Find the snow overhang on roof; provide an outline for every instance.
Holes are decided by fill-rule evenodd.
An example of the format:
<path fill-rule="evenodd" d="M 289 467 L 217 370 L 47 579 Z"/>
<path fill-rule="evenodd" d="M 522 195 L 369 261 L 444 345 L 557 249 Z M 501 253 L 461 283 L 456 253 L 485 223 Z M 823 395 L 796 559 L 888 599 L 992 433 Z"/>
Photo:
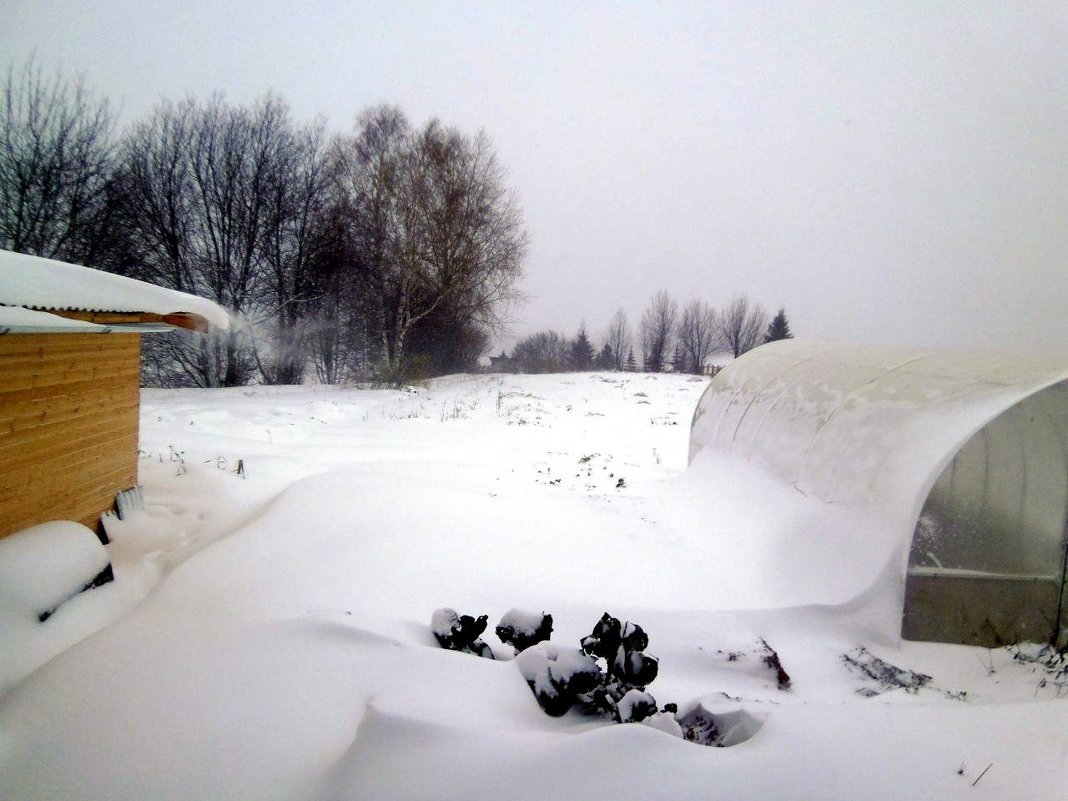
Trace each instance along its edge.
<path fill-rule="evenodd" d="M 45 332 L 76 331 L 86 332 L 129 331 L 143 332 L 169 330 L 174 327 L 204 331 L 210 327 L 229 329 L 229 315 L 221 306 L 207 299 L 94 269 L 9 251 L 0 252 L 0 331 L 20 332 L 39 331 Z M 43 318 L 19 315 L 19 309 L 33 313 L 49 312 Z"/>
<path fill-rule="evenodd" d="M 47 312 L 33 310 L 15 306 L 0 306 L 0 334 L 17 333 L 110 333 L 114 332 L 137 333 L 159 333 L 173 330 L 174 326 L 166 323 L 120 323 L 109 325 L 64 317 Z"/>

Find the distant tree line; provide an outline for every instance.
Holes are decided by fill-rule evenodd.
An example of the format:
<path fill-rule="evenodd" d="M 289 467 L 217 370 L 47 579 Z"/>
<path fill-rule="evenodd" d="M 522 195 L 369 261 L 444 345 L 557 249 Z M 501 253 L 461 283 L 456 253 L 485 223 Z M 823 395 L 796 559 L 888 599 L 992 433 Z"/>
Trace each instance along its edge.
<path fill-rule="evenodd" d="M 743 294 L 735 297 L 719 312 L 703 301 L 693 300 L 680 311 L 677 302 L 664 290 L 654 296 L 644 311 L 637 332 L 632 333 L 625 311 L 619 309 L 610 320 L 599 351 L 589 339 L 584 322 L 573 339 L 552 331 L 538 332 L 518 341 L 510 357 L 504 353 L 493 359 L 492 369 L 534 373 L 595 370 L 660 372 L 667 371 L 701 374 L 713 371 L 708 359 L 715 354 L 727 351 L 735 358 L 764 343 L 792 337 L 785 310 L 781 308 L 773 317 Z"/>
<path fill-rule="evenodd" d="M 322 382 L 374 378 L 388 381 L 474 368 L 516 294 L 527 242 L 518 198 L 505 187 L 503 170 L 485 133 L 466 134 L 435 119 L 415 128 L 398 108 L 383 105 L 363 111 L 350 134 L 328 134 L 324 122 L 298 123 L 282 98 L 270 93 L 247 106 L 218 97 L 160 102 L 150 114 L 119 132 L 113 105 L 90 94 L 81 78 L 47 77 L 32 60 L 19 69 L 9 67 L 0 94 L 0 248 L 93 266 L 212 299 L 234 313 L 232 331 L 194 337 L 146 337 L 146 382 L 155 385 L 232 386 L 250 382 L 299 383 L 311 369 Z"/>

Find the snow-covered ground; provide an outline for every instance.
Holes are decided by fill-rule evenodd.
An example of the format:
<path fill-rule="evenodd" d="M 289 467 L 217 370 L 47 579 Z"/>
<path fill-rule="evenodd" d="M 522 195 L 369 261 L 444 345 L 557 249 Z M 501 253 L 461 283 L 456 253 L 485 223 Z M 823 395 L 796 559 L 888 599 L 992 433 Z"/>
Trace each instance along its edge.
<path fill-rule="evenodd" d="M 326 387 L 143 392 L 141 479 L 148 508 L 118 526 L 109 549 L 117 580 L 64 604 L 31 638 L 21 633 L 0 667 L 0 799 L 483 799 L 607 798 L 858 799 L 1062 799 L 1068 786 L 1068 685 L 1007 650 L 897 642 L 895 551 L 881 521 L 803 497 L 748 465 L 704 452 L 686 467 L 690 416 L 707 382 L 682 375 L 453 376 L 401 391 Z M 661 671 L 648 690 L 661 703 L 733 699 L 765 724 L 747 741 L 726 749 L 695 745 L 643 724 L 617 725 L 571 713 L 559 719 L 544 715 L 491 628 L 512 607 L 553 614 L 553 644 L 575 647 L 605 611 L 644 626 Z M 439 649 L 428 627 L 435 608 L 490 617 L 486 638 L 499 660 Z M 876 659 L 931 678 L 912 691 L 877 682 L 862 670 Z M 784 690 L 764 661 L 764 642 L 776 651 L 791 680 Z"/>

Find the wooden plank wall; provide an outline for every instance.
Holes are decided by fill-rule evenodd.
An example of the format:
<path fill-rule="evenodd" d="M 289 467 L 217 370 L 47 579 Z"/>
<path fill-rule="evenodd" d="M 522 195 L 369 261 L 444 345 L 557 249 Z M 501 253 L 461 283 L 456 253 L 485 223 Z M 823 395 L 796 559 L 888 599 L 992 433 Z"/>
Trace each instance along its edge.
<path fill-rule="evenodd" d="M 60 519 L 80 521 L 96 531 L 102 513 L 112 508 L 115 494 L 136 484 L 139 416 L 140 335 L 136 334 L 0 334 L 0 537 L 41 522 Z"/>

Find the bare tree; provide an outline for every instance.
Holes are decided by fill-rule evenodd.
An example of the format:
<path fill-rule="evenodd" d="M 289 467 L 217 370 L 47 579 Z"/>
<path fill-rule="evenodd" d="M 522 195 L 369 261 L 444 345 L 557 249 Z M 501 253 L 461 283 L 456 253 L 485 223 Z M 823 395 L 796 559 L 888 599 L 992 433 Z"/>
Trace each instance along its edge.
<path fill-rule="evenodd" d="M 409 288 L 401 262 L 402 238 L 400 204 L 406 155 L 411 135 L 410 123 L 399 108 L 383 105 L 364 111 L 357 120 L 355 134 L 335 140 L 334 151 L 336 164 L 333 207 L 340 240 L 339 255 L 342 259 L 332 268 L 340 299 L 349 318 L 345 323 L 333 318 L 348 329 L 346 360 L 349 371 L 359 374 L 391 361 L 389 332 L 396 328 L 395 316 L 401 315 Z"/>
<path fill-rule="evenodd" d="M 261 376 L 266 383 L 292 384 L 301 383 L 308 358 L 307 338 L 316 325 L 316 312 L 322 291 L 315 279 L 314 262 L 317 248 L 326 246 L 321 229 L 326 220 L 326 210 L 331 182 L 330 165 L 324 147 L 324 125 L 321 121 L 295 131 L 288 121 L 279 130 L 276 159 L 269 173 L 264 235 L 261 242 L 265 286 L 260 317 L 268 338 L 266 355 L 257 347 L 254 351 Z"/>
<path fill-rule="evenodd" d="M 641 334 L 644 370 L 654 372 L 662 371 L 673 349 L 678 310 L 677 303 L 664 291 L 660 291 L 655 296 L 643 314 L 641 325 Z"/>
<path fill-rule="evenodd" d="M 732 351 L 735 358 L 749 351 L 761 343 L 769 321 L 768 313 L 758 304 L 751 304 L 747 296 L 743 294 L 734 298 L 723 310 L 720 320 L 720 335 L 725 346 Z"/>
<path fill-rule="evenodd" d="M 515 289 L 527 243 L 517 196 L 503 186 L 503 173 L 487 136 L 481 132 L 470 138 L 433 120 L 422 129 L 414 144 L 406 200 L 417 209 L 416 224 L 407 226 L 408 239 L 415 249 L 406 249 L 405 267 L 415 279 L 417 291 L 413 294 L 412 321 L 441 308 L 448 311 L 448 319 L 437 324 L 444 334 L 450 325 L 470 325 L 487 332 L 500 332 L 503 322 L 503 308 L 520 297 Z M 405 221 L 412 222 L 411 214 L 405 214 Z"/>
<path fill-rule="evenodd" d="M 130 263 L 138 265 L 134 272 L 138 278 L 187 292 L 195 292 L 193 229 L 196 212 L 192 186 L 192 167 L 190 155 L 196 106 L 191 99 L 177 105 L 164 101 L 142 122 L 134 126 L 126 135 L 122 147 L 118 184 L 121 198 L 123 236 Z"/>
<path fill-rule="evenodd" d="M 322 122 L 297 128 L 284 101 L 270 94 L 251 105 L 229 104 L 220 95 L 204 101 L 161 102 L 148 117 L 130 128 L 117 149 L 112 143 L 113 117 L 109 104 L 91 99 L 81 81 L 45 80 L 32 61 L 18 74 L 12 67 L 0 89 L 0 247 L 101 266 L 216 301 L 234 312 L 231 332 L 146 342 L 147 376 L 158 383 L 229 387 L 257 378 L 270 383 L 300 381 L 310 358 L 320 378 L 331 381 L 372 372 L 398 378 L 418 359 L 435 372 L 474 364 L 503 324 L 508 304 L 520 298 L 516 287 L 527 245 L 518 198 L 504 186 L 504 174 L 486 134 L 466 135 L 435 120 L 414 131 L 399 110 L 381 106 L 362 115 L 355 134 L 328 146 Z"/>
<path fill-rule="evenodd" d="M 317 239 L 311 261 L 311 279 L 315 289 L 309 302 L 307 329 L 310 359 L 321 382 L 333 384 L 367 374 L 373 359 L 370 337 L 353 265 L 358 262 L 343 208 L 334 203 L 326 208 L 317 228 Z"/>
<path fill-rule="evenodd" d="M 358 258 L 356 267 L 366 304 L 368 328 L 380 345 L 381 373 L 392 379 L 404 375 L 414 336 L 421 327 L 434 330 L 434 337 L 420 340 L 424 350 L 429 342 L 451 341 L 457 349 L 485 348 L 485 332 L 500 330 L 505 305 L 518 297 L 515 287 L 527 246 L 517 197 L 503 187 L 503 172 L 484 133 L 469 138 L 435 120 L 413 133 L 402 113 L 392 107 L 379 107 L 362 115 L 356 135 L 339 145 L 341 203 L 348 206 Z"/>
<path fill-rule="evenodd" d="M 631 346 L 631 335 L 625 311 L 621 308 L 616 311 L 611 320 L 605 338 L 605 344 L 610 346 L 613 363 L 610 368 L 619 371 L 624 369 L 627 351 Z"/>
<path fill-rule="evenodd" d="M 567 370 L 570 351 L 570 344 L 567 338 L 553 331 L 544 331 L 526 337 L 518 342 L 513 351 L 513 359 L 523 373 L 543 373 L 562 372 Z"/>
<path fill-rule="evenodd" d="M 705 359 L 714 351 L 718 340 L 719 330 L 715 312 L 707 303 L 694 299 L 684 308 L 679 328 L 678 337 L 682 360 L 686 371 L 698 374 L 702 372 Z"/>
<path fill-rule="evenodd" d="M 272 187 L 282 170 L 282 156 L 290 126 L 287 106 L 278 98 L 269 94 L 250 108 L 227 104 L 219 95 L 202 104 L 190 99 L 176 105 L 164 101 L 147 120 L 134 128 L 124 144 L 121 181 L 127 242 L 146 280 L 210 298 L 233 312 L 238 322 L 229 332 L 194 338 L 157 339 L 148 357 L 169 361 L 174 380 L 201 386 L 234 386 L 248 382 L 256 370 L 255 350 L 251 347 L 257 322 L 277 300 L 270 291 L 267 256 L 270 225 L 279 219 L 271 214 Z"/>
<path fill-rule="evenodd" d="M 96 261 L 106 233 L 104 222 L 109 211 L 108 192 L 113 166 L 114 115 L 108 101 L 93 99 L 80 76 L 70 81 L 57 74 L 48 80 L 32 58 L 18 72 L 10 65 L 0 93 L 0 248 L 81 263 Z"/>

